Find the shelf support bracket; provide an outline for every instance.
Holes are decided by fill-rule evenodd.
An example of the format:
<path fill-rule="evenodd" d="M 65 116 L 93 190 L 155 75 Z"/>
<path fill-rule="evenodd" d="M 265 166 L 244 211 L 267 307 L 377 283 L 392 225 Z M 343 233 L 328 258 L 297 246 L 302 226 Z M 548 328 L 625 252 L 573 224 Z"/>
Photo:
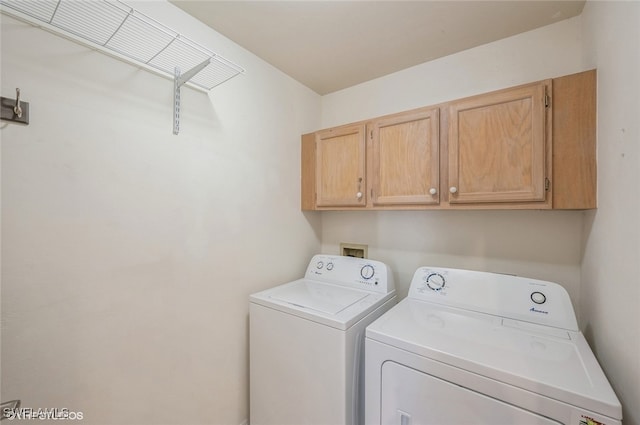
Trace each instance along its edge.
<path fill-rule="evenodd" d="M 202 70 L 211 63 L 212 58 L 208 58 L 208 59 L 183 74 L 178 67 L 175 68 L 174 75 L 174 97 L 173 120 L 173 134 L 176 135 L 179 133 L 180 109 L 180 95 L 181 87 Z"/>

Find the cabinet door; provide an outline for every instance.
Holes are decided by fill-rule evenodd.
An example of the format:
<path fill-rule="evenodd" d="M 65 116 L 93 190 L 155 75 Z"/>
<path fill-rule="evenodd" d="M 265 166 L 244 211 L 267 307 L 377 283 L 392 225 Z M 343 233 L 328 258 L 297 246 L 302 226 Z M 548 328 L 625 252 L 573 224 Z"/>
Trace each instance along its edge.
<path fill-rule="evenodd" d="M 354 126 L 347 126 L 316 132 L 316 182 L 317 206 L 365 206 L 366 202 L 365 193 L 365 125 L 356 125 Z"/>
<path fill-rule="evenodd" d="M 374 205 L 394 205 L 411 204 L 416 205 L 439 204 L 439 149 L 439 108 L 431 109 L 408 113 L 376 121 L 371 125 L 372 141 L 373 173 L 372 200 Z"/>
<path fill-rule="evenodd" d="M 545 82 L 538 84 L 492 93 L 450 104 L 448 149 L 449 165 L 449 203 L 536 202 L 545 200 Z"/>

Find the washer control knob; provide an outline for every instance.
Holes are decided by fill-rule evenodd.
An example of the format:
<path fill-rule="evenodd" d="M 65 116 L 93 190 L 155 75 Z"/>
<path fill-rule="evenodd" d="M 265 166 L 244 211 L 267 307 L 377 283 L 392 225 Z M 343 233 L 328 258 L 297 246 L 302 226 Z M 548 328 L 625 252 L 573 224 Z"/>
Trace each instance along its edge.
<path fill-rule="evenodd" d="M 322 261 L 318 261 L 316 265 L 317 269 L 322 269 L 324 267 L 324 263 Z"/>
<path fill-rule="evenodd" d="M 370 279 L 374 276 L 375 272 L 374 268 L 372 265 L 368 264 L 362 267 L 360 271 L 361 277 L 366 280 Z"/>
<path fill-rule="evenodd" d="M 328 264 L 327 262 L 326 269 L 330 271 L 333 270 L 334 266 L 335 265 L 331 262 L 329 262 Z"/>
<path fill-rule="evenodd" d="M 439 291 L 443 289 L 445 286 L 446 281 L 445 280 L 444 276 L 438 273 L 432 273 L 427 276 L 426 281 L 427 286 L 431 289 L 435 291 Z"/>
<path fill-rule="evenodd" d="M 533 302 L 537 304 L 544 304 L 546 301 L 546 296 L 541 292 L 536 291 L 536 292 L 531 293 L 530 297 Z"/>

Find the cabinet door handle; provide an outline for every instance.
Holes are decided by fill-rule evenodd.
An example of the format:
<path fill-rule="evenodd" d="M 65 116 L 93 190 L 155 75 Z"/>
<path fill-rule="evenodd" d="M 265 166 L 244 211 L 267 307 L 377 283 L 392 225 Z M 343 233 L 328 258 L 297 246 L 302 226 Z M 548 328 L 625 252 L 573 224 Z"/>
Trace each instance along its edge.
<path fill-rule="evenodd" d="M 435 188 L 430 188 L 429 193 L 432 195 L 436 195 L 437 193 L 437 189 Z"/>
<path fill-rule="evenodd" d="M 358 187 L 356 195 L 357 199 L 361 199 L 363 196 L 363 194 L 361 190 L 362 180 L 363 180 L 361 176 L 360 178 L 358 178 Z"/>
<path fill-rule="evenodd" d="M 458 189 L 454 186 L 451 186 L 449 190 L 451 194 L 453 194 L 457 193 Z"/>

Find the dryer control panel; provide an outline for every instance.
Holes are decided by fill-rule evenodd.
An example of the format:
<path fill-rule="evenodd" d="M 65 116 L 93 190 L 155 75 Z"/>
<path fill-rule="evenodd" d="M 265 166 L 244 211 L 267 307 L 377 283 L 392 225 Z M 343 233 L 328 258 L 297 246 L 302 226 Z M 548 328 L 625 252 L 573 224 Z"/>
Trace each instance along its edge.
<path fill-rule="evenodd" d="M 389 267 L 385 264 L 379 261 L 352 257 L 325 255 L 316 255 L 311 259 L 304 277 L 307 279 L 330 283 L 354 288 L 370 290 L 381 293 L 388 293 L 395 290 L 394 282 Z"/>
<path fill-rule="evenodd" d="M 578 331 L 577 323 L 569 295 L 564 288 L 556 283 L 509 275 L 458 269 L 430 267 L 421 267 L 416 270 L 411 283 L 409 298 L 432 302 L 466 310 L 489 314 L 507 319 L 517 320 L 574 331 Z"/>

